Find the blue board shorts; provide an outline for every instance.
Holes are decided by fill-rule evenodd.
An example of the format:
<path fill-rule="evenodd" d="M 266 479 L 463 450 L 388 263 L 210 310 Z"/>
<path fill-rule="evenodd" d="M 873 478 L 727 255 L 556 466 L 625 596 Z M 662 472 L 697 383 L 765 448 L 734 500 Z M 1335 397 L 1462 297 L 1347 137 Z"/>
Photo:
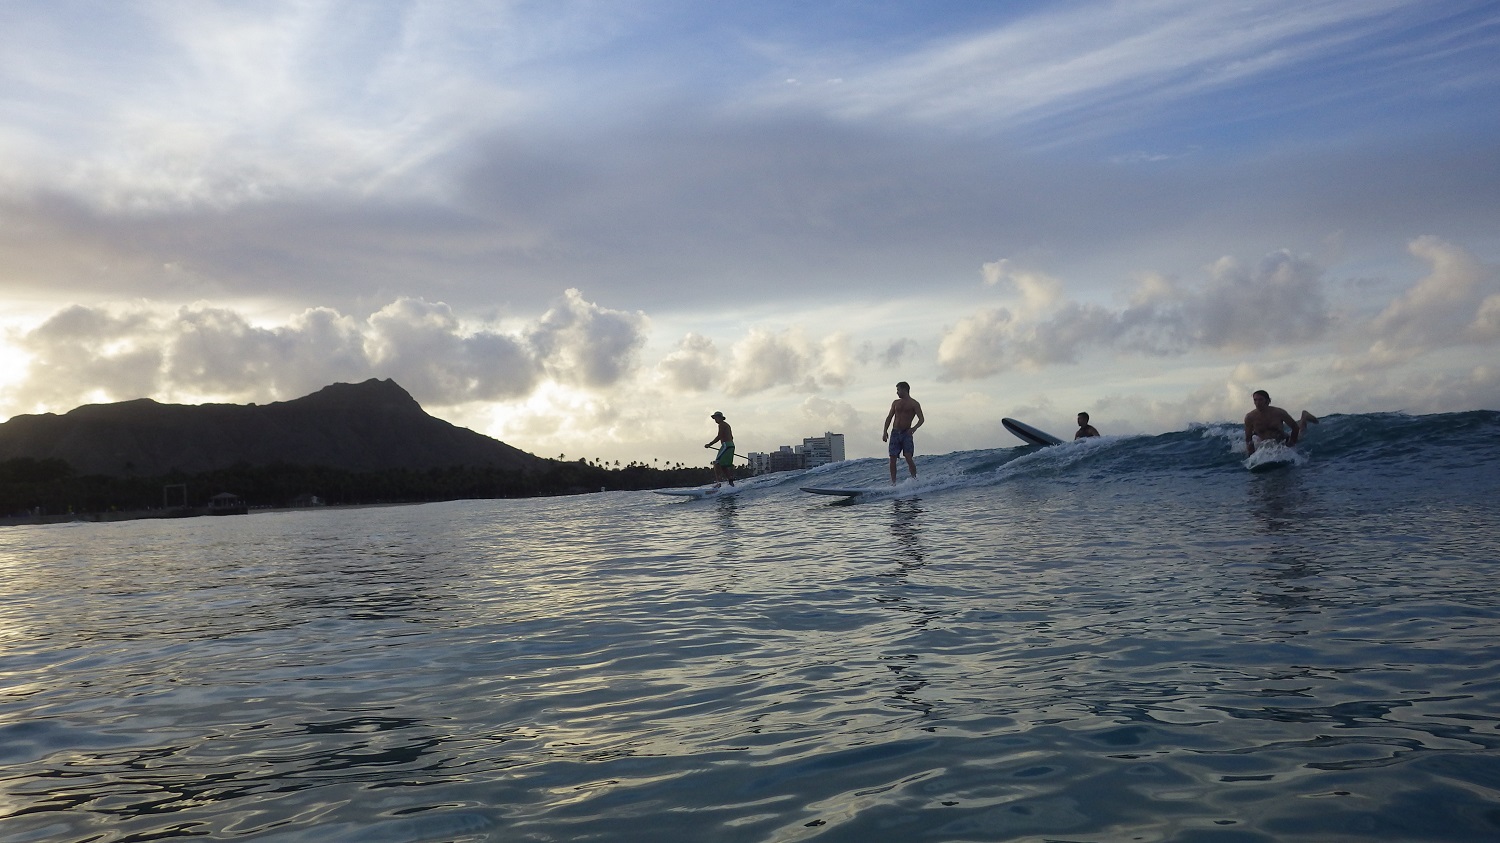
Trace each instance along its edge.
<path fill-rule="evenodd" d="M 914 452 L 914 435 L 911 429 L 891 431 L 888 439 L 889 449 L 889 456 L 894 457 L 904 455 L 908 457 L 912 456 Z"/>
<path fill-rule="evenodd" d="M 713 463 L 723 467 L 733 468 L 734 445 L 731 443 L 722 445 Z"/>

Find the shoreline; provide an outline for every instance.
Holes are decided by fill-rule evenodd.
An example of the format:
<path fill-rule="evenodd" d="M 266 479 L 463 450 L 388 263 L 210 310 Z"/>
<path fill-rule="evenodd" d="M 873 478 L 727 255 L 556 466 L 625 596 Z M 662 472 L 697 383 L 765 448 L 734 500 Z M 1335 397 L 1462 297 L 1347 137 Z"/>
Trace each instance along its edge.
<path fill-rule="evenodd" d="M 184 519 L 206 517 L 232 517 L 236 515 L 253 515 L 259 513 L 336 510 L 419 505 L 433 501 L 412 501 L 404 502 L 272 507 L 251 507 L 248 512 L 222 515 L 212 515 L 206 507 L 185 511 L 178 509 L 161 509 L 127 510 L 86 513 L 71 513 L 32 515 L 14 515 L 0 517 L 0 527 L 31 526 L 67 523 L 107 523 L 125 521 L 163 519 Z"/>

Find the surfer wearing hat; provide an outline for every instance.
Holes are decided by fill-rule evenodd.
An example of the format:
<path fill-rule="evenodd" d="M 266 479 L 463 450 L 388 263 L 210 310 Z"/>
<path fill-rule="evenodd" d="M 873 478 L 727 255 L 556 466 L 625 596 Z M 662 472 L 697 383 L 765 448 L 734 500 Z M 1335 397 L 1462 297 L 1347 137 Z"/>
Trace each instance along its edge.
<path fill-rule="evenodd" d="M 903 381 L 896 384 L 897 399 L 893 401 L 885 422 L 882 437 L 882 442 L 888 442 L 890 480 L 892 484 L 896 484 L 897 464 L 898 458 L 904 455 L 911 479 L 917 477 L 917 471 L 914 461 L 914 433 L 925 421 L 920 403 L 910 397 L 910 385 Z"/>
<path fill-rule="evenodd" d="M 1295 446 L 1308 425 L 1318 423 L 1318 419 L 1304 409 L 1299 420 L 1294 420 L 1286 410 L 1270 405 L 1270 395 L 1264 390 L 1258 390 L 1251 394 L 1255 409 L 1246 414 L 1244 421 L 1244 433 L 1247 455 L 1254 454 L 1257 443 L 1274 442 Z"/>
<path fill-rule="evenodd" d="M 716 438 L 704 446 L 711 449 L 716 443 L 720 446 L 718 453 L 712 464 L 715 480 L 714 488 L 719 488 L 726 479 L 730 486 L 734 486 L 733 475 L 733 466 L 734 446 L 732 430 L 723 413 L 716 410 L 710 417 L 717 422 L 718 432 Z"/>

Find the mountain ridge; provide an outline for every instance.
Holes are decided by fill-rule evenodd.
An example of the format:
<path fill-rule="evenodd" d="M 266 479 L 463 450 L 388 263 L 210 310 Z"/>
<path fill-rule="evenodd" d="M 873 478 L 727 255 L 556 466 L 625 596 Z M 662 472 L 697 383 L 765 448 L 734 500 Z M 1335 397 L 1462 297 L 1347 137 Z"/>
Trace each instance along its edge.
<path fill-rule="evenodd" d="M 306 396 L 264 405 L 211 404 L 195 405 L 164 404 L 148 398 L 81 406 L 63 414 L 20 415 L 0 424 L 0 459 L 62 459 L 79 475 L 142 476 L 204 472 L 240 464 L 324 466 L 358 472 L 397 469 L 421 470 L 457 466 L 487 466 L 523 472 L 543 471 L 550 462 L 492 438 L 428 415 L 411 395 L 392 380 L 370 379 L 358 384 L 334 383 Z"/>

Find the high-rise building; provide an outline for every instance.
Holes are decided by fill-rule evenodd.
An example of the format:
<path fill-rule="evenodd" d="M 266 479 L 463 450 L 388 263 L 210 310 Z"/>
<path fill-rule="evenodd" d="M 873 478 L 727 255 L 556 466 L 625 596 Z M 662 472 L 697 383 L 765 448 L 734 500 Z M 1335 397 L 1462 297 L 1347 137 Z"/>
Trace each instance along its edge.
<path fill-rule="evenodd" d="M 750 467 L 756 475 L 769 473 L 802 469 L 806 467 L 805 455 L 791 446 L 781 446 L 777 451 L 769 453 L 754 452 L 747 455 Z"/>
<path fill-rule="evenodd" d="M 844 435 L 840 433 L 826 432 L 823 437 L 807 438 L 803 440 L 802 450 L 806 457 L 806 466 L 810 468 L 845 460 L 845 454 Z"/>
<path fill-rule="evenodd" d="M 777 451 L 769 453 L 754 452 L 746 455 L 750 466 L 756 475 L 760 474 L 809 468 L 845 460 L 844 434 L 825 432 L 824 437 L 806 438 L 800 446 L 782 445 Z"/>

